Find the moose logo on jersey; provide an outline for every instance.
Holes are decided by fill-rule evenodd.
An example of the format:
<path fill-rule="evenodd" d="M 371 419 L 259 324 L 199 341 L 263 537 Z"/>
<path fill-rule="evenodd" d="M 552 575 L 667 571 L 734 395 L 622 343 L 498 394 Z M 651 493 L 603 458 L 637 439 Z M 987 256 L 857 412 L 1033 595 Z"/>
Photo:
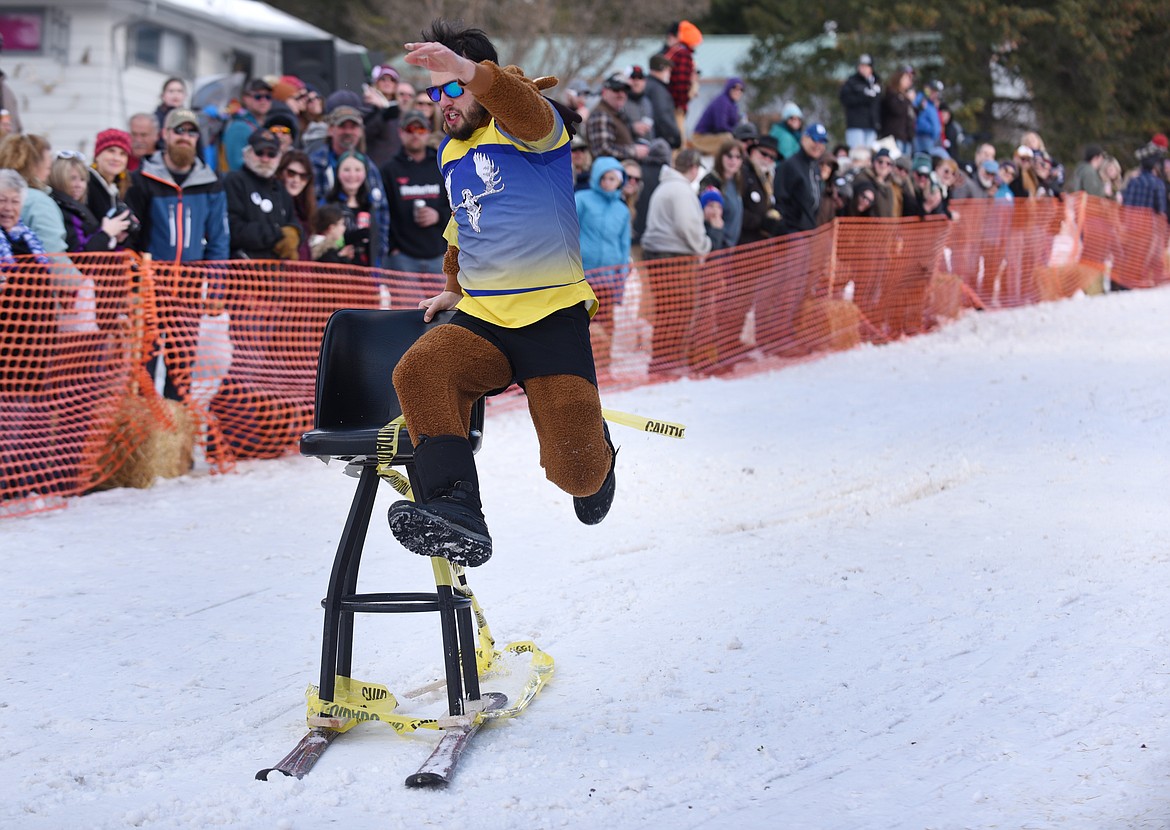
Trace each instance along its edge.
<path fill-rule="evenodd" d="M 500 181 L 501 174 L 498 168 L 492 160 L 482 153 L 473 153 L 473 160 L 476 172 L 486 188 L 478 194 L 473 194 L 471 189 L 466 188 L 461 191 L 462 202 L 455 204 L 452 193 L 451 176 L 453 170 L 448 172 L 446 178 L 446 187 L 453 214 L 460 209 L 466 210 L 470 227 L 477 233 L 481 232 L 480 221 L 482 214 L 482 206 L 480 202 L 482 198 L 502 191 L 505 187 Z"/>

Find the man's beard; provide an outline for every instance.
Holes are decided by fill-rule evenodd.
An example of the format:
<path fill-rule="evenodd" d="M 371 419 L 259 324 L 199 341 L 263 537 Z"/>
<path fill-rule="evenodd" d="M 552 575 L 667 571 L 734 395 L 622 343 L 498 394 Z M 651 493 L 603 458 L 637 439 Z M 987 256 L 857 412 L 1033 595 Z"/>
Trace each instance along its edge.
<path fill-rule="evenodd" d="M 275 160 L 263 160 L 251 154 L 245 154 L 243 161 L 246 167 L 254 174 L 260 178 L 265 179 L 272 178 L 279 163 Z"/>
<path fill-rule="evenodd" d="M 445 132 L 453 139 L 463 141 L 470 139 L 474 132 L 487 124 L 491 117 L 487 110 L 476 101 L 467 113 L 463 115 L 457 126 L 453 126 L 444 119 L 443 126 Z"/>
<path fill-rule="evenodd" d="M 356 134 L 342 134 L 337 136 L 334 146 L 335 154 L 340 155 L 346 152 L 354 151 L 358 150 L 361 140 L 361 136 Z"/>
<path fill-rule="evenodd" d="M 176 142 L 168 145 L 166 152 L 167 158 L 175 168 L 182 170 L 188 168 L 194 163 L 196 155 L 196 148 L 192 144 Z"/>

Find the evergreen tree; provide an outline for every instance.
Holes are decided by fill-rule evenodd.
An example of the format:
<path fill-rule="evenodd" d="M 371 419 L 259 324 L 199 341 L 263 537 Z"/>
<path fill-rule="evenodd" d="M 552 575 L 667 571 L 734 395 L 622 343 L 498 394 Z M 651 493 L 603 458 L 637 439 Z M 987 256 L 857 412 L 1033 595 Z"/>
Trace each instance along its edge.
<path fill-rule="evenodd" d="M 863 51 L 871 54 L 883 78 L 906 62 L 914 66 L 919 85 L 936 77 L 946 85 L 945 97 L 968 132 L 996 141 L 1006 151 L 1025 129 L 1038 128 L 1050 149 L 1062 160 L 1076 162 L 1085 143 L 1103 143 L 1124 161 L 1132 160 L 1132 150 L 1164 127 L 1170 100 L 1170 66 L 1165 59 L 1170 42 L 1168 0 L 1071 0 L 1010 3 L 987 0 L 954 0 L 945 4 L 873 4 L 852 0 L 829 0 L 818 5 L 792 0 L 756 0 L 735 6 L 725 0 L 715 0 L 711 28 L 741 19 L 756 40 L 743 74 L 758 91 L 753 106 L 777 109 L 776 102 L 791 97 L 841 135 L 842 117 L 835 93 Z"/>

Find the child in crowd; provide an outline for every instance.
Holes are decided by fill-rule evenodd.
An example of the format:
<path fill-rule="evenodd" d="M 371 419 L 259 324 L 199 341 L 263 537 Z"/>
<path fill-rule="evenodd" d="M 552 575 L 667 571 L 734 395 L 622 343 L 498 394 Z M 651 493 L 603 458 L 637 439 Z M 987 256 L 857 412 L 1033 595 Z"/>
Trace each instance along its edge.
<path fill-rule="evenodd" d="M 318 207 L 315 213 L 312 226 L 313 234 L 309 240 L 310 253 L 314 261 L 330 263 L 353 264 L 353 245 L 343 243 L 347 225 L 341 206 L 329 204 Z"/>
<path fill-rule="evenodd" d="M 712 251 L 728 247 L 725 235 L 724 208 L 725 202 L 719 189 L 712 186 L 705 189 L 698 198 L 703 209 L 705 230 L 712 243 Z"/>
<path fill-rule="evenodd" d="M 592 163 L 589 189 L 575 191 L 576 211 L 578 217 L 582 262 L 588 282 L 598 297 L 600 308 L 593 320 L 595 335 L 594 354 L 595 364 L 600 370 L 608 367 L 609 343 L 613 335 L 614 307 L 622 303 L 631 255 L 631 213 L 622 195 L 627 175 L 621 162 L 611 156 L 601 156 Z"/>

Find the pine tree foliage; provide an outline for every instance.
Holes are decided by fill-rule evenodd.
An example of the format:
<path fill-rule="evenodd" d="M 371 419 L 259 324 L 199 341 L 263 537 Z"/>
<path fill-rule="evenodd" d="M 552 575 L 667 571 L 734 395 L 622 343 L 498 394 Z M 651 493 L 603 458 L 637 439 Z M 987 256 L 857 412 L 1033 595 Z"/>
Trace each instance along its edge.
<path fill-rule="evenodd" d="M 663 34 L 672 20 L 695 19 L 706 12 L 708 0 L 657 0 L 653 3 L 630 3 L 625 0 L 595 0 L 589 3 L 565 0 L 354 0 L 335 0 L 327 5 L 315 0 L 275 0 L 275 5 L 325 29 L 365 46 L 371 53 L 394 61 L 403 54 L 403 44 L 415 40 L 435 18 L 444 18 L 483 28 L 501 49 L 501 60 L 520 65 L 533 75 L 547 74 L 570 80 L 588 66 L 607 66 L 637 38 Z M 556 38 L 556 50 L 546 49 L 549 38 Z"/>
<path fill-rule="evenodd" d="M 1084 143 L 1101 143 L 1125 160 L 1156 131 L 1166 131 L 1170 103 L 1170 63 L 1165 60 L 1170 45 L 1169 0 L 1038 0 L 1022 3 L 964 0 L 933 4 L 903 1 L 877 4 L 853 0 L 829 0 L 815 5 L 799 0 L 752 0 L 745 4 L 716 0 L 704 24 L 708 32 L 739 25 L 756 38 L 744 73 L 757 91 L 754 107 L 776 109 L 779 101 L 794 99 L 840 134 L 844 121 L 835 93 L 863 51 L 873 55 L 879 74 L 886 77 L 905 63 L 914 66 L 919 84 L 937 78 L 946 85 L 945 97 L 968 132 L 992 139 L 1006 149 L 1027 129 L 1036 127 L 1059 158 L 1075 162 Z"/>

